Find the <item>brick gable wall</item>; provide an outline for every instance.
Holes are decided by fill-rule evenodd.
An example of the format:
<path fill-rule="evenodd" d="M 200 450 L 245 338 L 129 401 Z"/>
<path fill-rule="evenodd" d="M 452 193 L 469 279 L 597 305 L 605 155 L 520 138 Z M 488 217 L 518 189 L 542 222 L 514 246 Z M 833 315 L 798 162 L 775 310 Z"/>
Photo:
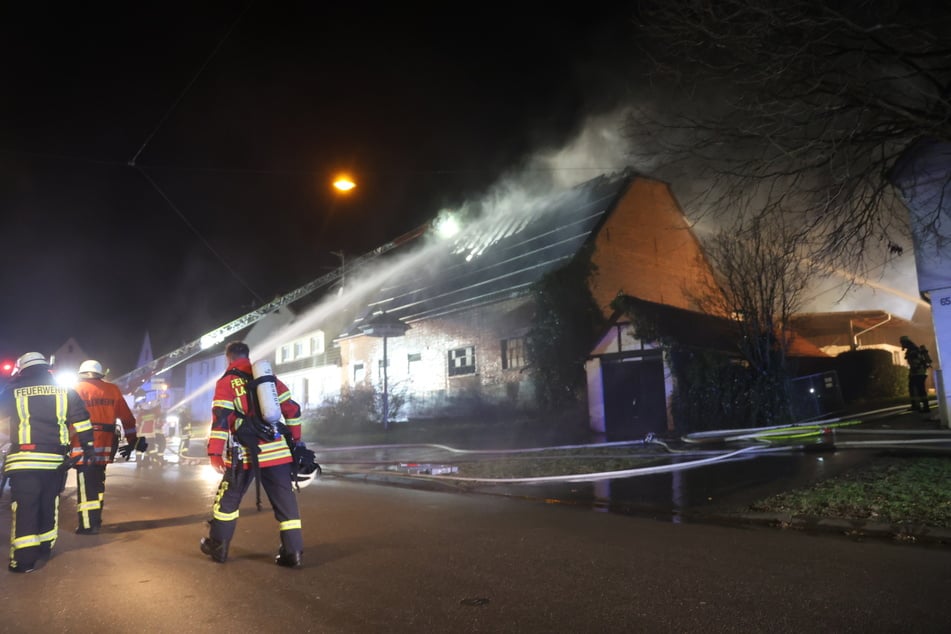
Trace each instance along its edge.
<path fill-rule="evenodd" d="M 593 295 L 606 316 L 610 315 L 610 302 L 620 293 L 654 302 L 691 310 L 701 310 L 696 299 L 716 287 L 713 272 L 703 253 L 699 242 L 691 231 L 684 215 L 665 182 L 636 178 L 596 236 L 593 260 L 599 271 L 592 286 Z"/>

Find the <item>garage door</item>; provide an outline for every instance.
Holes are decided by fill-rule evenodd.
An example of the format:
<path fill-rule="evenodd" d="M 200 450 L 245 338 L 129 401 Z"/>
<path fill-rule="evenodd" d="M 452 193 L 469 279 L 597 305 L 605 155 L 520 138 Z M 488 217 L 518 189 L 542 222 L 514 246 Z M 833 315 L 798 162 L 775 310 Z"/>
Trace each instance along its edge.
<path fill-rule="evenodd" d="M 642 439 L 649 433 L 664 434 L 667 430 L 663 361 L 659 358 L 638 358 L 602 361 L 602 373 L 605 407 L 605 421 L 606 433 L 609 440 L 623 440 Z"/>

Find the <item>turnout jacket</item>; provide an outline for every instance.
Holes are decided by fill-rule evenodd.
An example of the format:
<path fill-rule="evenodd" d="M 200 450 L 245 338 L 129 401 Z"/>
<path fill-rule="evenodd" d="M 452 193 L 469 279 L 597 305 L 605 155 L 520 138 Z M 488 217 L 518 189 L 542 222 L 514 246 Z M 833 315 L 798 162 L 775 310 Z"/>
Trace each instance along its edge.
<path fill-rule="evenodd" d="M 137 441 L 136 428 L 136 420 L 118 386 L 98 378 L 83 378 L 78 381 L 74 389 L 82 399 L 89 413 L 93 431 L 96 457 L 99 464 L 107 464 L 113 462 L 117 439 L 117 420 L 121 421 L 124 435 L 128 443 L 134 447 Z M 83 456 L 78 437 L 73 436 L 71 453 L 72 457 Z M 81 459 L 76 463 L 81 465 L 85 462 Z"/>
<path fill-rule="evenodd" d="M 926 348 L 922 346 L 913 345 L 907 348 L 904 355 L 909 367 L 909 372 L 911 376 L 920 375 L 927 375 L 932 362 Z"/>
<path fill-rule="evenodd" d="M 231 452 L 227 450 L 229 439 L 248 417 L 258 415 L 253 411 L 248 392 L 250 388 L 247 379 L 232 372 L 236 370 L 247 376 L 251 376 L 252 368 L 250 359 L 235 359 L 216 383 L 212 409 L 212 422 L 207 445 L 208 455 L 222 455 L 226 465 L 230 465 L 232 460 Z M 291 450 L 283 436 L 275 430 L 275 437 L 269 440 L 258 440 L 257 462 L 261 468 L 292 462 Z M 301 441 L 301 408 L 291 397 L 291 393 L 285 384 L 277 378 L 276 385 L 282 416 L 294 443 Z M 248 451 L 241 450 L 240 454 L 243 469 L 251 469 L 251 460 Z"/>
<path fill-rule="evenodd" d="M 93 445 L 94 439 L 89 414 L 81 398 L 75 390 L 57 385 L 46 366 L 34 366 L 24 370 L 13 378 L 0 395 L 0 428 L 9 433 L 10 449 L 5 461 L 5 472 L 10 473 L 31 470 L 56 470 L 64 461 L 70 442 L 70 432 L 75 434 L 82 446 Z"/>

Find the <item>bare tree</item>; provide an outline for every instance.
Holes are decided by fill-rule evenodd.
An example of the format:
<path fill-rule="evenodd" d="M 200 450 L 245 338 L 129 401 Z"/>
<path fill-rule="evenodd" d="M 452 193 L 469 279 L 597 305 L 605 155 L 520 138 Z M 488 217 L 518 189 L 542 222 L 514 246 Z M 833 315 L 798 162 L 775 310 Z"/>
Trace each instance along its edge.
<path fill-rule="evenodd" d="M 651 75 L 657 86 L 677 92 L 661 106 L 639 108 L 627 129 L 638 147 L 671 163 L 687 161 L 693 168 L 702 167 L 710 181 L 701 201 L 709 211 L 743 211 L 749 216 L 796 210 L 802 227 L 812 237 L 811 254 L 829 264 L 860 272 L 870 252 L 900 253 L 907 228 L 907 211 L 886 177 L 900 155 L 915 140 L 926 136 L 951 142 L 951 12 L 945 3 L 875 0 L 663 0 L 638 4 L 639 40 L 649 55 Z"/>
<path fill-rule="evenodd" d="M 810 259 L 803 256 L 804 243 L 802 231 L 785 224 L 783 215 L 737 221 L 734 227 L 720 230 L 706 245 L 706 255 L 719 277 L 719 287 L 711 290 L 704 302 L 707 312 L 731 315 L 737 328 L 739 351 L 749 366 L 749 394 L 753 420 L 757 422 L 789 422 L 790 409 L 788 351 L 794 335 L 790 327 L 791 317 L 800 309 L 804 292 L 810 284 L 810 278 L 819 272 Z"/>

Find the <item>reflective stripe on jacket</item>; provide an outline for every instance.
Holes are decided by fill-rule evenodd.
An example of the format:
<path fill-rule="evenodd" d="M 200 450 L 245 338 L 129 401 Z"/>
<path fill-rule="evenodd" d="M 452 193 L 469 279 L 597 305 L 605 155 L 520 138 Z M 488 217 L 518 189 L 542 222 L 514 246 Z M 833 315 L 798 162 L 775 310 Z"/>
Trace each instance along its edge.
<path fill-rule="evenodd" d="M 76 435 L 81 443 L 85 445 L 93 442 L 93 431 L 85 405 L 75 390 L 56 385 L 46 365 L 27 368 L 13 378 L 0 397 L 0 420 L 8 420 L 9 429 L 10 451 L 5 461 L 5 469 L 9 471 L 26 470 L 55 470 L 64 460 L 71 433 Z"/>
<path fill-rule="evenodd" d="M 94 436 L 95 451 L 98 463 L 111 463 L 116 440 L 117 420 L 121 422 L 126 440 L 131 445 L 135 446 L 137 439 L 135 427 L 136 421 L 118 386 L 100 379 L 86 378 L 77 382 L 75 389 L 83 401 L 90 415 Z M 83 454 L 77 437 L 73 437 L 71 455 L 75 456 Z M 84 464 L 81 459 L 77 464 Z"/>
<path fill-rule="evenodd" d="M 249 359 L 236 359 L 228 368 L 223 376 L 217 381 L 214 394 L 212 412 L 213 419 L 207 446 L 208 455 L 223 455 L 226 464 L 230 464 L 231 458 L 227 449 L 229 439 L 249 414 L 253 414 L 247 392 L 248 387 L 246 380 L 228 372 L 235 369 L 249 376 L 252 372 L 251 363 Z M 279 436 L 272 440 L 259 440 L 258 445 L 258 461 L 260 468 L 293 462 L 291 452 L 284 438 Z M 301 435 L 300 423 L 301 408 L 291 397 L 290 391 L 284 383 L 277 379 L 276 384 L 282 415 L 294 442 L 300 441 Z M 244 449 L 241 454 L 243 468 L 250 469 L 250 457 Z"/>

